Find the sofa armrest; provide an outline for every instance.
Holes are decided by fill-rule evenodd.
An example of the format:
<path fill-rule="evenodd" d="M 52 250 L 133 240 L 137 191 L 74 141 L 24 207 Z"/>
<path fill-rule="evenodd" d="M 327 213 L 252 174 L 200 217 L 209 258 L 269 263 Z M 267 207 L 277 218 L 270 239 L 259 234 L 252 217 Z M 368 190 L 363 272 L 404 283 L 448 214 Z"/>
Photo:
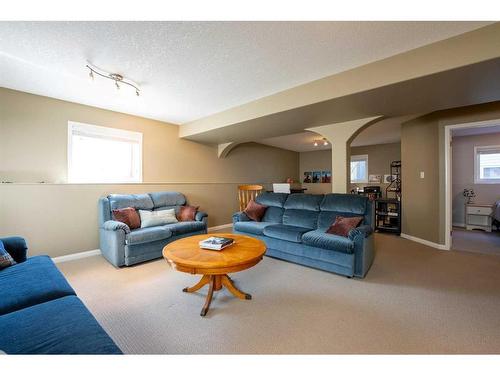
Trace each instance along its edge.
<path fill-rule="evenodd" d="M 102 227 L 104 230 L 113 231 L 122 230 L 126 233 L 130 233 L 130 229 L 128 225 L 122 222 L 110 220 L 105 222 L 104 222 Z"/>
<path fill-rule="evenodd" d="M 203 221 L 203 218 L 208 217 L 208 214 L 202 211 L 197 211 L 195 216 L 195 220 L 198 221 Z"/>
<path fill-rule="evenodd" d="M 374 245 L 374 237 L 372 234 L 372 228 L 368 224 L 351 230 L 348 235 L 349 239 L 353 241 L 354 245 L 354 254 L 355 258 L 354 261 L 355 265 L 354 272 L 354 276 L 362 278 L 366 275 L 373 262 L 375 254 Z"/>
<path fill-rule="evenodd" d="M 356 228 L 351 229 L 349 233 L 348 232 L 348 237 L 349 239 L 354 241 L 355 237 L 358 236 L 362 236 L 365 238 L 369 236 L 373 231 L 370 225 L 364 225 Z"/>
<path fill-rule="evenodd" d="M 241 212 L 237 212 L 233 214 L 233 224 L 237 222 L 244 221 L 251 221 L 251 220 L 242 210 Z"/>
<path fill-rule="evenodd" d="M 12 257 L 17 263 L 20 263 L 26 261 L 28 248 L 25 239 L 21 237 L 16 237 L 12 237 L 0 238 L 0 239 L 4 245 L 5 249 Z"/>

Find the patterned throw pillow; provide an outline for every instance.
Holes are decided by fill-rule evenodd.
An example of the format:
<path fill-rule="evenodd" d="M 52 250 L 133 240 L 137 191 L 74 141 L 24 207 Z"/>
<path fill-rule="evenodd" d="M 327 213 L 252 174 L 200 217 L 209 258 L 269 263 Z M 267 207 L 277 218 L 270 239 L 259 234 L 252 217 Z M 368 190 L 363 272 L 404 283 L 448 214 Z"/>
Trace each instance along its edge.
<path fill-rule="evenodd" d="M 187 205 L 185 206 L 181 206 L 177 215 L 177 219 L 180 221 L 193 221 L 195 220 L 195 216 L 198 210 L 199 206 L 191 206 Z"/>
<path fill-rule="evenodd" d="M 255 221 L 260 222 L 266 211 L 268 207 L 257 203 L 254 200 L 250 200 L 244 212 L 251 220 Z"/>
<path fill-rule="evenodd" d="M 337 216 L 335 222 L 327 229 L 326 233 L 347 237 L 351 229 L 356 228 L 362 221 L 364 217 L 349 217 Z"/>
<path fill-rule="evenodd" d="M 5 249 L 2 241 L 0 241 L 0 270 L 16 264 L 16 263 L 12 257 Z"/>
<path fill-rule="evenodd" d="M 113 210 L 113 216 L 116 221 L 122 222 L 128 225 L 131 230 L 136 229 L 141 227 L 141 220 L 135 208 L 128 207 L 126 208 Z"/>

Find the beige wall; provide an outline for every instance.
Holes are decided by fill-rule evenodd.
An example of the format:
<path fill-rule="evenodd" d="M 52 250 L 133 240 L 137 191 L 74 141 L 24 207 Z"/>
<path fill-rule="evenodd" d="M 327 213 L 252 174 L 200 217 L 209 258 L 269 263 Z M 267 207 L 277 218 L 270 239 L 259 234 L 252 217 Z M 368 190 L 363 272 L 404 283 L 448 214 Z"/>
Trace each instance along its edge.
<path fill-rule="evenodd" d="M 301 152 L 299 156 L 300 164 L 300 181 L 303 181 L 304 177 L 304 172 L 321 171 L 332 171 L 332 150 L 320 150 L 322 151 Z M 302 183 L 302 187 L 307 188 L 306 193 L 315 194 L 323 194 L 332 192 L 332 183 Z"/>
<path fill-rule="evenodd" d="M 465 221 L 464 215 L 465 199 L 462 192 L 466 188 L 473 188 L 477 196 L 474 201 L 478 203 L 491 204 L 500 199 L 500 184 L 478 184 L 474 183 L 474 147 L 479 146 L 485 146 L 500 145 L 500 133 L 488 134 L 469 136 L 453 137 L 452 146 L 452 223 L 460 225 L 464 225 Z"/>
<path fill-rule="evenodd" d="M 29 241 L 32 254 L 45 253 L 55 256 L 98 248 L 97 233 L 97 198 L 112 193 L 133 193 L 164 190 L 176 190 L 185 193 L 190 201 L 209 213 L 209 226 L 217 226 L 231 222 L 231 215 L 237 208 L 237 185 L 243 183 L 270 183 L 284 180 L 288 177 L 298 178 L 299 161 L 298 153 L 252 143 L 242 145 L 234 149 L 226 159 L 217 159 L 217 148 L 177 138 L 179 126 L 77 104 L 0 88 L 0 181 L 15 182 L 11 184 L 0 184 L 0 236 L 15 234 L 25 236 Z M 85 184 L 66 184 L 67 172 L 67 121 L 74 121 L 143 132 L 143 184 Z M 35 184 L 42 181 L 47 184 Z"/>
<path fill-rule="evenodd" d="M 445 163 L 444 156 L 445 152 L 444 135 L 445 126 L 473 122 L 500 119 L 500 101 L 479 105 L 471 106 L 436 112 L 402 124 L 402 138 L 401 142 L 402 156 L 402 176 L 403 180 L 402 227 L 403 233 L 441 244 L 445 244 Z M 419 171 L 425 171 L 425 178 L 420 180 Z"/>
<path fill-rule="evenodd" d="M 390 174 L 390 163 L 393 161 L 401 160 L 401 145 L 398 141 L 398 143 L 383 144 L 357 147 L 351 147 L 351 156 L 356 155 L 368 155 L 368 173 L 373 174 L 382 175 L 382 180 L 385 174 Z M 371 186 L 380 186 L 385 198 L 385 189 L 390 185 L 383 182 L 379 184 L 370 183 L 366 184 L 351 184 L 349 188 L 354 189 L 357 185 L 358 187 Z"/>
<path fill-rule="evenodd" d="M 401 143 L 392 143 L 390 144 L 385 144 L 356 147 L 351 147 L 350 151 L 351 155 L 368 155 L 369 162 L 368 164 L 369 174 L 390 174 L 390 163 L 395 160 L 400 160 L 401 156 Z M 300 175 L 303 180 L 305 171 L 324 170 L 331 170 L 332 166 L 332 150 L 320 150 L 322 151 L 300 152 Z M 303 187 L 306 187 L 308 193 L 318 193 L 322 194 L 331 192 L 332 187 L 331 184 L 322 184 L 302 183 Z M 373 184 L 350 184 L 350 189 L 357 187 L 363 187 L 367 185 L 373 186 L 377 185 L 381 186 L 381 190 L 385 192 L 385 188 L 389 185 L 384 183 L 378 184 Z"/>

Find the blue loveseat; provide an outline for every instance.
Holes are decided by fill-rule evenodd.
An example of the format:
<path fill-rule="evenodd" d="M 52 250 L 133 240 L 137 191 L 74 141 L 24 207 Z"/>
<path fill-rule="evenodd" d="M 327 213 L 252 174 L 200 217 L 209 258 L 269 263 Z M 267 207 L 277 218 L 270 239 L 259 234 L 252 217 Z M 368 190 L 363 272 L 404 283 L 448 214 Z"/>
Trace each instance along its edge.
<path fill-rule="evenodd" d="M 8 354 L 122 354 L 120 350 L 77 296 L 62 274 L 48 256 L 36 256 L 27 258 L 27 248 L 24 239 L 17 237 L 0 238 L 5 248 L 17 263 L 0 271 L 0 341 L 0 350 Z"/>
<path fill-rule="evenodd" d="M 373 219 L 373 212 L 372 203 L 365 197 L 349 194 L 328 194 L 324 195 L 302 194 L 264 193 L 256 197 L 256 202 L 268 207 L 261 222 L 251 221 L 243 211 L 233 214 L 233 232 L 248 235 L 261 239 L 266 243 L 267 247 L 266 255 L 350 277 L 354 276 L 363 278 L 372 264 L 374 256 L 374 248 L 372 231 Z M 364 216 L 361 226 L 350 231 L 348 237 L 344 237 L 326 233 L 330 225 L 334 222 L 337 215 L 348 217 L 355 216 Z"/>
<path fill-rule="evenodd" d="M 176 192 L 152 192 L 154 193 L 123 195 L 113 194 L 99 200 L 98 211 L 99 217 L 100 249 L 105 258 L 116 267 L 127 266 L 161 257 L 163 248 L 167 244 L 180 238 L 194 235 L 207 233 L 207 214 L 198 210 L 194 221 L 187 221 L 164 225 L 131 230 L 126 224 L 113 220 L 112 210 L 130 207 L 140 210 L 158 210 L 175 209 L 178 213 L 179 207 L 186 204 L 186 199 L 183 194 Z"/>

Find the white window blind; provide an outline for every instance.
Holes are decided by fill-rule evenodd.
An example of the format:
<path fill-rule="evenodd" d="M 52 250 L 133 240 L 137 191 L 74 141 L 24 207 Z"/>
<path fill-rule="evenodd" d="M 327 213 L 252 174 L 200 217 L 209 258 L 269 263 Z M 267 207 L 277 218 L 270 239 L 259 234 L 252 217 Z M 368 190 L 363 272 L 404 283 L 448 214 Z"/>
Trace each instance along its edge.
<path fill-rule="evenodd" d="M 92 125 L 74 122 L 68 122 L 68 183 L 133 183 L 142 182 L 142 133 Z"/>

